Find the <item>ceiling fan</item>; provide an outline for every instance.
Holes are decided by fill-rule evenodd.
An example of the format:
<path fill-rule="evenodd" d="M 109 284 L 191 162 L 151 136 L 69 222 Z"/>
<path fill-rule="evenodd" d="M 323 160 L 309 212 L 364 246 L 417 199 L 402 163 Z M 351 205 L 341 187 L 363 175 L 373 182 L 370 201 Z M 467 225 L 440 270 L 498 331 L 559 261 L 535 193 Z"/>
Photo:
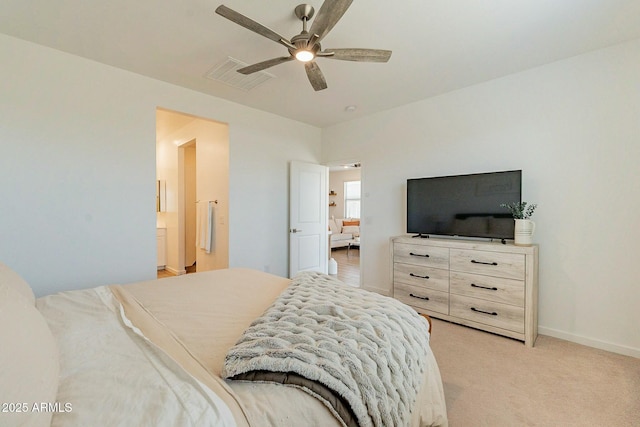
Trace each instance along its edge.
<path fill-rule="evenodd" d="M 303 27 L 301 33 L 294 36 L 289 40 L 261 24 L 221 4 L 216 10 L 216 13 L 250 30 L 282 45 L 288 49 L 289 55 L 268 60 L 244 67 L 237 71 L 243 74 L 250 74 L 286 62 L 296 59 L 304 64 L 307 76 L 313 88 L 317 91 L 327 89 L 327 83 L 321 70 L 314 60 L 319 57 L 332 59 L 363 62 L 387 62 L 393 52 L 386 50 L 353 48 L 331 49 L 322 49 L 320 42 L 342 17 L 351 4 L 353 0 L 325 0 L 309 30 L 307 32 L 307 23 L 314 15 L 315 9 L 309 4 L 299 4 L 294 10 L 296 17 L 302 21 Z"/>

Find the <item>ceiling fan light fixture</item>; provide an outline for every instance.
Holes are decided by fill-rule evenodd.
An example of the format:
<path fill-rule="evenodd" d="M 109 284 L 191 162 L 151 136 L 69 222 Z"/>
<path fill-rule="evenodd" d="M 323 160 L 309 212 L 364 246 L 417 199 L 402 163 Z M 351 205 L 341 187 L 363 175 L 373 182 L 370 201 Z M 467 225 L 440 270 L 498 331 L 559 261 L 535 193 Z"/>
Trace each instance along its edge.
<path fill-rule="evenodd" d="M 301 62 L 308 62 L 314 59 L 315 57 L 314 53 L 308 50 L 303 49 L 299 49 L 301 50 L 296 51 L 295 56 L 296 59 Z"/>

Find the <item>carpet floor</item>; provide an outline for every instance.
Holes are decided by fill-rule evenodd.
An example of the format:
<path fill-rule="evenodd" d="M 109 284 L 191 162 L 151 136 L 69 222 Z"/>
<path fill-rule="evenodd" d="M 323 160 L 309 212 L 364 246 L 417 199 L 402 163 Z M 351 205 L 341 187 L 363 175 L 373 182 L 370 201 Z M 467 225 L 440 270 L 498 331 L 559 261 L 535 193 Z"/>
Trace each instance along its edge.
<path fill-rule="evenodd" d="M 539 335 L 534 348 L 528 348 L 518 341 L 439 320 L 434 318 L 431 344 L 442 375 L 450 427 L 500 426 L 591 426 L 640 427 L 640 359 L 616 354 L 546 336 Z"/>

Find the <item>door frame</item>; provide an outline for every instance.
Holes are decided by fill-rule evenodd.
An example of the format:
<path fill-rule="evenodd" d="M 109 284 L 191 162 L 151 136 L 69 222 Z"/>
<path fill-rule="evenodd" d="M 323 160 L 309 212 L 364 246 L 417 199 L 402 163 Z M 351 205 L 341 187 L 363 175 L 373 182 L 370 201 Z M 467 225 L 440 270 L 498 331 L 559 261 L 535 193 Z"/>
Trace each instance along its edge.
<path fill-rule="evenodd" d="M 201 263 L 196 250 L 197 264 L 206 269 L 229 268 L 229 231 L 228 227 L 229 205 L 229 125 L 219 121 L 178 111 L 156 107 L 156 177 L 166 181 L 167 211 L 157 213 L 156 222 L 166 226 L 167 244 L 167 259 L 166 270 L 176 275 L 185 274 L 184 223 L 184 175 L 181 145 L 188 144 L 195 139 L 197 143 L 197 163 L 207 162 L 215 157 L 217 168 L 209 168 L 217 172 L 215 187 L 206 188 L 212 181 L 207 175 L 203 178 L 200 173 L 202 168 L 196 165 L 196 197 L 205 200 L 217 201 L 215 210 L 216 220 L 215 224 L 216 250 L 207 255 L 206 262 Z M 205 194 L 199 194 L 202 189 Z"/>
<path fill-rule="evenodd" d="M 178 244 L 178 250 L 179 256 L 178 269 L 182 274 L 186 273 L 187 266 L 185 261 L 186 259 L 187 245 L 192 244 L 195 248 L 195 230 L 193 230 L 193 236 L 187 236 L 187 222 L 191 220 L 195 223 L 196 207 L 195 203 L 197 199 L 197 196 L 192 199 L 187 196 L 187 187 L 190 180 L 187 176 L 188 173 L 192 174 L 193 185 L 197 187 L 197 175 L 196 171 L 197 159 L 197 149 L 196 138 L 194 138 L 178 146 L 178 199 L 179 203 L 178 216 L 178 233 L 179 237 Z M 196 157 L 191 165 L 192 171 L 187 171 L 186 153 L 186 149 L 193 149 Z"/>

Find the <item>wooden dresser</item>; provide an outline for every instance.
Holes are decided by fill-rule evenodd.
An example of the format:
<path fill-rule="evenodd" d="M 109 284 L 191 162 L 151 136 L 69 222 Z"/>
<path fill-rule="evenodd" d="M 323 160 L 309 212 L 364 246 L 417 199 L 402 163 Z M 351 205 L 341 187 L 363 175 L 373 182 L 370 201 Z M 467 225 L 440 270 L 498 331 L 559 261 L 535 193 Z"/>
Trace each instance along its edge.
<path fill-rule="evenodd" d="M 533 346 L 537 336 L 538 266 L 538 245 L 524 247 L 496 242 L 430 238 L 415 238 L 408 236 L 399 236 L 391 239 L 393 297 L 411 306 L 419 312 L 438 318 L 524 341 L 527 346 Z"/>

